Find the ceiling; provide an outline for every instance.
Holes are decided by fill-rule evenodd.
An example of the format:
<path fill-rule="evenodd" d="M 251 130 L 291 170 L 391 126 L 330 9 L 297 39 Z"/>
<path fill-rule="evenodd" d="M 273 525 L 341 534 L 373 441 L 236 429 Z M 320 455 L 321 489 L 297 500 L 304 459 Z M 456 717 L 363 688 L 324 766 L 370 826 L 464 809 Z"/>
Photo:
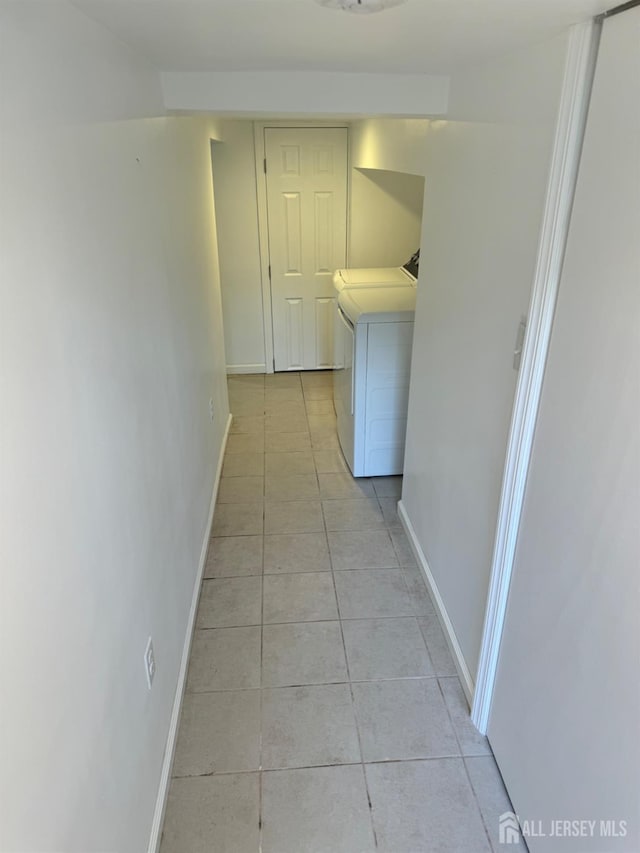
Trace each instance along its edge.
<path fill-rule="evenodd" d="M 101 23 L 162 71 L 322 71 L 448 74 L 461 67 L 545 39 L 569 25 L 599 13 L 616 4 L 616 0 L 420 0 L 410 0 L 405 4 L 374 15 L 360 16 L 321 7 L 312 0 L 106 0 L 73 0 L 74 5 Z"/>

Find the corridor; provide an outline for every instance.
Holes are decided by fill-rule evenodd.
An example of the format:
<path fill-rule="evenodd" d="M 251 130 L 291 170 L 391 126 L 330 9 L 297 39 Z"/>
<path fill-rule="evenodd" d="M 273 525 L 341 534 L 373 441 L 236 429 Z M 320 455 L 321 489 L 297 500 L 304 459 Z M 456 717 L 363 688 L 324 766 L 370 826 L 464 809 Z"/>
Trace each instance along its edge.
<path fill-rule="evenodd" d="M 396 513 L 402 478 L 352 479 L 339 450 L 332 401 L 331 373 L 229 376 L 230 407 L 234 417 L 228 441 L 202 589 L 160 853 L 362 853 L 366 851 L 480 853 L 498 850 L 498 816 L 511 808 L 487 742 L 474 729 L 452 659 L 423 580 Z"/>

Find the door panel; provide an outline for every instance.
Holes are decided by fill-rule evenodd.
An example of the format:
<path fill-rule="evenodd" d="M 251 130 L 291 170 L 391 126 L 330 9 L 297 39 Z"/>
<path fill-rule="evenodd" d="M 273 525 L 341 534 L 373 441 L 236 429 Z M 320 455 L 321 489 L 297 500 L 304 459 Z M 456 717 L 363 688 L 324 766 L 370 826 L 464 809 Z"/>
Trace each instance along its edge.
<path fill-rule="evenodd" d="M 284 217 L 283 250 L 285 263 L 284 268 L 284 274 L 288 276 L 301 275 L 302 259 L 301 218 L 301 201 L 299 193 L 282 193 L 282 201 L 284 208 Z"/>
<path fill-rule="evenodd" d="M 304 339 L 303 324 L 303 302 L 301 298 L 289 298 L 284 301 L 285 311 L 285 320 L 286 332 L 284 344 L 285 344 L 285 358 L 291 369 L 300 369 L 303 367 L 304 355 L 304 350 L 303 343 Z"/>
<path fill-rule="evenodd" d="M 333 238 L 334 199 L 331 193 L 321 192 L 323 193 L 315 193 L 315 215 L 314 219 L 315 231 L 315 274 L 333 273 L 332 265 L 334 257 Z"/>
<path fill-rule="evenodd" d="M 343 128 L 266 128 L 265 133 L 265 148 L 267 164 L 267 197 L 275 367 L 276 371 L 327 368 L 334 366 L 333 316 L 336 298 L 332 283 L 334 270 L 345 265 L 347 193 L 347 130 Z"/>

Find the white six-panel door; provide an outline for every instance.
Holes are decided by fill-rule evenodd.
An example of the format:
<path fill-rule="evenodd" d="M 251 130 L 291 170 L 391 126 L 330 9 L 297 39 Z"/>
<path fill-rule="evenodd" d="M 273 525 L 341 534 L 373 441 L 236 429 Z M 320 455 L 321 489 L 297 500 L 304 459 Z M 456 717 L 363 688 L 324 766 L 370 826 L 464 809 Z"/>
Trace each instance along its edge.
<path fill-rule="evenodd" d="M 266 177 L 275 371 L 329 368 L 333 366 L 333 326 L 336 295 L 332 283 L 334 270 L 345 266 L 347 197 L 347 128 L 265 128 Z"/>

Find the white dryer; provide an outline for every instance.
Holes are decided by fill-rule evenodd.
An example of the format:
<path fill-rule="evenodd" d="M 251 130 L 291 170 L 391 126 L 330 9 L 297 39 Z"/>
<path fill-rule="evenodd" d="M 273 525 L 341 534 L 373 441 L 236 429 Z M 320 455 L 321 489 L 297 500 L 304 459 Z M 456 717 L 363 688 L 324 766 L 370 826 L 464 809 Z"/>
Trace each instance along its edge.
<path fill-rule="evenodd" d="M 334 288 L 338 297 L 343 290 L 365 288 L 416 287 L 416 282 L 419 266 L 420 249 L 402 266 L 392 267 L 364 268 L 348 268 L 336 270 L 333 277 Z M 342 336 L 340 332 L 340 319 L 338 311 L 338 300 L 336 296 L 333 327 L 333 345 L 334 365 L 335 369 L 341 369 L 345 363 L 345 355 Z"/>
<path fill-rule="evenodd" d="M 380 476 L 402 474 L 403 467 L 416 293 L 415 287 L 374 287 L 343 288 L 338 297 L 339 328 L 337 332 L 344 355 L 344 367 L 334 370 L 334 395 L 339 441 L 346 460 L 354 476 Z"/>
<path fill-rule="evenodd" d="M 334 287 L 338 293 L 345 289 L 364 287 L 389 286 L 415 286 L 416 277 L 404 267 L 377 268 L 349 268 L 336 270 L 333 279 Z"/>
<path fill-rule="evenodd" d="M 420 249 L 403 265 L 398 267 L 354 268 L 339 269 L 334 273 L 333 282 L 335 290 L 339 293 L 344 289 L 379 287 L 415 286 L 419 267 Z"/>

